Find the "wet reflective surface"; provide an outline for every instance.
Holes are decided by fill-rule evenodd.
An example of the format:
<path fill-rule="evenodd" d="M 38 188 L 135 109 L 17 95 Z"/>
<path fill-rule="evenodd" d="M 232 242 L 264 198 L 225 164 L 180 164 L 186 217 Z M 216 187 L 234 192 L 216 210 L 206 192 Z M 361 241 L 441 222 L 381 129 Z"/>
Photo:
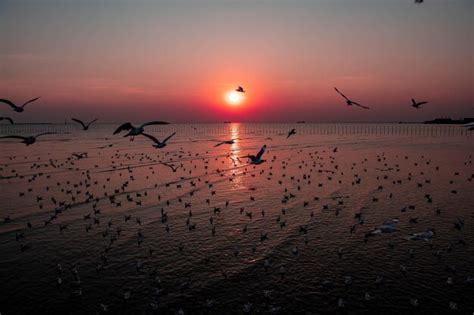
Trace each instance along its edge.
<path fill-rule="evenodd" d="M 149 140 L 140 136 L 133 140 L 111 135 L 115 126 L 98 126 L 85 133 L 71 127 L 19 126 L 2 129 L 2 134 L 33 134 L 53 128 L 66 134 L 41 136 L 36 143 L 28 147 L 15 141 L 1 141 L 0 206 L 3 221 L 0 225 L 1 267 L 1 312 L 6 314 L 36 311 L 79 313 L 111 312 L 130 313 L 176 312 L 203 313 L 382 312 L 474 312 L 474 274 L 474 192 L 473 137 L 451 126 L 389 125 L 257 125 L 229 124 L 225 125 L 181 125 L 150 128 L 149 132 L 161 140 L 176 130 L 165 149 L 154 149 Z M 262 165 L 249 165 L 246 155 L 257 153 L 264 143 L 267 147 Z M 374 232 L 388 220 L 397 220 L 390 231 Z M 215 146 L 218 142 L 235 138 L 234 143 Z M 287 139 L 287 132 L 296 127 L 297 134 Z M 431 229 L 433 234 L 414 235 Z"/>

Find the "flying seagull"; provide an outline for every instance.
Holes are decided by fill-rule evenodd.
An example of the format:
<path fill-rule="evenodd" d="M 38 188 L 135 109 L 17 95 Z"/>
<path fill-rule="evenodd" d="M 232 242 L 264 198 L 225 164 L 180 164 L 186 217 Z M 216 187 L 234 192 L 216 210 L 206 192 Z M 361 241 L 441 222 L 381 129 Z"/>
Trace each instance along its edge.
<path fill-rule="evenodd" d="M 464 125 L 462 126 L 468 129 L 467 130 L 471 131 L 474 130 L 474 122 L 470 122 L 472 123 L 468 123 Z"/>
<path fill-rule="evenodd" d="M 73 153 L 71 154 L 79 160 L 80 159 L 86 158 L 88 157 L 88 153 L 87 152 L 84 152 L 80 153 Z"/>
<path fill-rule="evenodd" d="M 266 149 L 266 145 L 263 145 L 259 152 L 258 152 L 256 156 L 254 155 L 252 155 L 244 156 L 250 159 L 250 164 L 254 164 L 257 165 L 262 163 L 266 161 L 267 160 L 261 159 L 261 158 L 264 153 Z"/>
<path fill-rule="evenodd" d="M 296 134 L 296 129 L 293 129 L 289 131 L 287 137 L 288 138 L 291 136 Z"/>
<path fill-rule="evenodd" d="M 170 169 L 174 172 L 176 172 L 179 167 L 175 167 L 173 164 L 169 164 L 164 162 L 161 162 L 161 164 L 166 166 L 170 168 L 172 168 Z"/>
<path fill-rule="evenodd" d="M 18 106 L 14 104 L 14 103 L 9 100 L 4 99 L 0 99 L 0 102 L 6 103 L 7 104 L 13 108 L 13 110 L 19 113 L 23 112 L 26 105 L 39 99 L 41 97 L 37 97 L 35 98 L 30 100 L 26 102 L 21 106 Z"/>
<path fill-rule="evenodd" d="M 89 126 L 94 123 L 94 122 L 98 120 L 99 119 L 95 119 L 90 122 L 87 124 L 86 124 L 82 121 L 78 119 L 74 118 L 72 118 L 70 119 L 82 125 L 84 131 L 89 129 Z"/>
<path fill-rule="evenodd" d="M 0 117 L 0 121 L 7 120 L 11 123 L 9 124 L 14 124 L 14 122 L 11 118 L 7 117 Z"/>
<path fill-rule="evenodd" d="M 235 140 L 239 139 L 237 138 L 235 139 L 234 139 L 223 141 L 218 143 L 213 147 L 216 147 L 220 146 L 224 144 L 234 144 L 235 142 Z"/>
<path fill-rule="evenodd" d="M 334 89 L 335 89 L 337 93 L 339 93 L 342 97 L 346 99 L 346 102 L 348 106 L 356 105 L 357 106 L 361 107 L 365 109 L 370 109 L 369 107 L 365 106 L 353 101 L 348 98 L 341 92 L 335 87 Z"/>
<path fill-rule="evenodd" d="M 161 142 L 159 140 L 152 136 L 143 132 L 142 135 L 150 139 L 154 142 L 153 147 L 158 148 L 163 148 L 167 145 L 167 141 L 177 133 L 175 132 L 171 134 L 171 135 L 166 138 Z"/>
<path fill-rule="evenodd" d="M 247 92 L 242 88 L 244 87 L 239 86 L 238 87 L 235 91 L 243 93 Z"/>
<path fill-rule="evenodd" d="M 425 1 L 423 0 L 414 0 L 414 3 L 417 4 L 421 4 Z"/>
<path fill-rule="evenodd" d="M 411 106 L 417 109 L 418 109 L 422 106 L 421 105 L 428 103 L 427 101 L 418 102 L 414 101 L 416 100 L 412 98 L 412 102 Z"/>
<path fill-rule="evenodd" d="M 8 136 L 4 136 L 0 137 L 0 139 L 20 139 L 23 141 L 21 142 L 25 144 L 28 146 L 35 143 L 38 137 L 49 134 L 55 134 L 57 133 L 47 132 L 45 133 L 41 133 L 35 136 L 28 136 L 28 137 L 12 135 Z"/>
<path fill-rule="evenodd" d="M 137 127 L 133 126 L 130 122 L 125 123 L 120 126 L 114 131 L 114 135 L 121 132 L 121 131 L 125 130 L 129 131 L 128 133 L 124 135 L 124 137 L 131 136 L 131 141 L 133 141 L 133 137 L 141 134 L 144 132 L 144 128 L 145 126 L 154 125 L 162 125 L 169 124 L 168 122 L 158 121 L 151 121 L 153 122 L 148 122 L 141 125 Z"/>

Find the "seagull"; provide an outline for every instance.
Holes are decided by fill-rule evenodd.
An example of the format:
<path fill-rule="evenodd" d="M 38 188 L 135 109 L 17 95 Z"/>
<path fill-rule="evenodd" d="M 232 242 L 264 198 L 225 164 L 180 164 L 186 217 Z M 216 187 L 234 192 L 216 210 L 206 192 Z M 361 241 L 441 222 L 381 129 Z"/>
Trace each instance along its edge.
<path fill-rule="evenodd" d="M 78 159 L 80 159 L 87 158 L 88 154 L 87 152 L 84 152 L 80 153 L 73 153 L 72 155 Z"/>
<path fill-rule="evenodd" d="M 158 148 L 163 148 L 167 145 L 167 141 L 177 133 L 175 132 L 171 134 L 171 135 L 166 138 L 161 142 L 159 140 L 152 136 L 143 132 L 142 135 L 150 139 L 154 142 L 153 147 Z"/>
<path fill-rule="evenodd" d="M 412 102 L 411 106 L 417 109 L 418 109 L 422 106 L 421 105 L 428 103 L 427 101 L 418 102 L 414 101 L 416 100 L 412 98 Z"/>
<path fill-rule="evenodd" d="M 424 232 L 414 233 L 411 234 L 407 237 L 404 239 L 411 240 L 420 240 L 429 241 L 434 235 L 434 229 L 428 229 Z"/>
<path fill-rule="evenodd" d="M 466 130 L 470 130 L 468 131 L 474 130 L 474 122 L 469 123 L 462 126 L 468 129 Z"/>
<path fill-rule="evenodd" d="M 296 134 L 296 129 L 293 129 L 289 131 L 287 137 L 288 138 L 291 136 Z"/>
<path fill-rule="evenodd" d="M 334 89 L 335 89 L 337 93 L 339 93 L 342 97 L 346 99 L 346 102 L 348 106 L 356 105 L 357 106 L 361 107 L 365 109 L 370 109 L 370 108 L 353 101 L 348 98 L 341 92 L 335 87 Z"/>
<path fill-rule="evenodd" d="M 0 137 L 0 139 L 9 139 L 7 138 L 15 139 L 19 139 L 24 140 L 21 142 L 25 144 L 28 146 L 35 143 L 37 138 L 43 135 L 52 134 L 57 134 L 55 133 L 48 132 L 44 133 L 41 133 L 35 136 L 28 136 L 28 137 L 12 135 L 8 136 L 4 136 Z"/>
<path fill-rule="evenodd" d="M 163 162 L 161 162 L 161 164 L 166 166 L 172 169 L 173 172 L 176 172 L 179 167 L 175 167 L 174 165 Z"/>
<path fill-rule="evenodd" d="M 425 1 L 423 0 L 414 0 L 414 3 L 417 4 L 421 4 Z"/>
<path fill-rule="evenodd" d="M 244 87 L 239 86 L 238 87 L 235 91 L 243 93 L 247 92 L 242 88 Z"/>
<path fill-rule="evenodd" d="M 21 106 L 18 106 L 14 104 L 14 103 L 9 100 L 4 99 L 0 99 L 0 102 L 6 103 L 7 104 L 13 108 L 13 110 L 19 113 L 23 112 L 26 105 L 39 99 L 41 97 L 37 97 L 35 98 L 30 100 L 26 102 Z"/>
<path fill-rule="evenodd" d="M 250 164 L 254 164 L 257 165 L 262 163 L 266 161 L 267 160 L 261 159 L 261 158 L 266 149 L 266 145 L 263 145 L 259 152 L 258 152 L 256 156 L 252 155 L 245 156 L 251 160 Z"/>
<path fill-rule="evenodd" d="M 70 119 L 76 122 L 77 122 L 82 125 L 84 131 L 89 129 L 89 126 L 93 123 L 99 119 L 95 119 L 90 122 L 87 124 L 86 124 L 82 121 L 78 119 L 74 118 L 72 118 Z"/>
<path fill-rule="evenodd" d="M 137 127 L 133 126 L 130 122 L 125 123 L 120 126 L 114 131 L 114 135 L 121 132 L 121 131 L 125 130 L 130 131 L 123 137 L 131 136 L 131 142 L 133 139 L 133 137 L 141 134 L 144 132 L 144 128 L 145 126 L 154 125 L 162 125 L 169 124 L 168 122 L 158 121 L 153 121 L 151 122 L 145 123 Z"/>
<path fill-rule="evenodd" d="M 7 117 L 0 117 L 0 121 L 7 120 L 11 123 L 9 124 L 14 124 L 14 122 L 11 118 Z"/>
<path fill-rule="evenodd" d="M 234 141 L 239 139 L 237 138 L 238 139 L 233 139 L 224 141 L 218 143 L 213 147 L 217 147 L 224 144 L 233 144 L 236 142 Z"/>
<path fill-rule="evenodd" d="M 372 230 L 365 235 L 366 237 L 383 234 L 386 233 L 392 233 L 396 231 L 396 226 L 399 221 L 398 219 L 392 219 L 394 220 L 387 221 L 383 223 L 384 224 Z"/>

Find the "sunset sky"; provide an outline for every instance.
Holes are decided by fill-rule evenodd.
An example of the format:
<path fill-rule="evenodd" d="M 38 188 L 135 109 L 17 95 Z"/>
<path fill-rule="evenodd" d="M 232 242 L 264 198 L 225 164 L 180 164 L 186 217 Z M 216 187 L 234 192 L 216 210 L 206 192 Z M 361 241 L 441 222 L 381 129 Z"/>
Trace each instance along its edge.
<path fill-rule="evenodd" d="M 72 116 L 88 119 L 98 117 L 103 122 L 136 121 L 159 119 L 175 122 L 220 122 L 226 120 L 246 122 L 343 121 L 418 121 L 440 117 L 474 117 L 474 0 L 427 0 L 421 5 L 414 4 L 412 0 L 234 0 L 82 1 L 0 0 L 0 97 L 19 103 L 40 95 L 41 100 L 31 104 L 23 114 L 14 113 L 7 105 L 0 104 L 0 116 L 20 117 L 24 121 L 45 121 L 60 122 Z M 240 104 L 229 104 L 225 94 L 240 85 L 246 89 L 245 98 Z M 345 106 L 344 100 L 333 90 L 334 85 L 357 102 L 370 106 L 371 110 Z M 411 98 L 430 101 L 424 108 L 417 110 L 410 107 Z"/>

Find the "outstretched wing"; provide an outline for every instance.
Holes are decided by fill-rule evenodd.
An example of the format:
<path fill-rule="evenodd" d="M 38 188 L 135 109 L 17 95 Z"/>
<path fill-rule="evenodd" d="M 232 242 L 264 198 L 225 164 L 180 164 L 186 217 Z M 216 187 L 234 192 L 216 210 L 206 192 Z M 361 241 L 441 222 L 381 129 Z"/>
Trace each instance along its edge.
<path fill-rule="evenodd" d="M 20 139 L 25 140 L 26 138 L 27 137 L 19 136 L 11 135 L 9 136 L 1 136 L 0 139 L 9 139 L 7 138 L 16 139 Z"/>
<path fill-rule="evenodd" d="M 365 109 L 371 109 L 368 107 L 355 102 L 352 102 L 352 104 L 356 105 Z"/>
<path fill-rule="evenodd" d="M 0 117 L 0 121 L 3 120 L 7 120 L 12 124 L 14 124 L 13 120 L 11 118 L 7 117 Z"/>
<path fill-rule="evenodd" d="M 339 94 L 344 98 L 347 100 L 349 100 L 346 96 L 335 87 L 334 88 L 338 94 Z"/>
<path fill-rule="evenodd" d="M 130 122 L 126 122 L 128 123 L 125 123 L 120 126 L 115 130 L 113 134 L 116 134 L 124 130 L 129 130 L 133 129 L 133 127 Z"/>
<path fill-rule="evenodd" d="M 256 157 L 259 159 L 261 158 L 264 153 L 266 149 L 266 145 L 263 145 L 263 146 L 258 153 Z"/>
<path fill-rule="evenodd" d="M 41 97 L 37 97 L 35 98 L 30 100 L 24 103 L 21 107 L 23 108 L 28 104 L 33 102 L 39 99 Z"/>
<path fill-rule="evenodd" d="M 226 142 L 219 142 L 221 143 L 217 143 L 214 147 L 217 147 L 225 143 Z"/>
<path fill-rule="evenodd" d="M 80 124 L 85 128 L 86 128 L 85 124 L 80 120 L 75 118 L 72 118 L 70 119 Z"/>
<path fill-rule="evenodd" d="M 175 132 L 173 133 L 162 141 L 165 143 L 166 142 L 177 133 Z"/>
<path fill-rule="evenodd" d="M 5 99 L 0 99 L 0 102 L 6 103 L 7 104 L 13 108 L 16 109 L 14 108 L 18 108 L 17 106 L 10 101 Z"/>
<path fill-rule="evenodd" d="M 421 105 L 429 103 L 426 101 L 421 101 L 423 102 L 419 102 L 418 105 Z"/>
<path fill-rule="evenodd" d="M 42 133 L 38 134 L 35 136 L 36 138 L 43 135 L 54 134 L 58 134 L 55 132 L 44 132 L 46 133 Z"/>
<path fill-rule="evenodd" d="M 93 120 L 90 122 L 89 122 L 87 126 L 89 126 L 98 120 L 99 119 L 95 119 Z"/>
<path fill-rule="evenodd" d="M 169 124 L 169 122 L 159 121 L 151 121 L 153 122 L 148 122 L 141 125 L 141 127 L 144 127 L 150 125 L 165 125 Z"/>
<path fill-rule="evenodd" d="M 154 137 L 148 134 L 144 133 L 142 133 L 142 135 L 150 139 L 155 143 L 160 144 L 160 141 Z"/>

